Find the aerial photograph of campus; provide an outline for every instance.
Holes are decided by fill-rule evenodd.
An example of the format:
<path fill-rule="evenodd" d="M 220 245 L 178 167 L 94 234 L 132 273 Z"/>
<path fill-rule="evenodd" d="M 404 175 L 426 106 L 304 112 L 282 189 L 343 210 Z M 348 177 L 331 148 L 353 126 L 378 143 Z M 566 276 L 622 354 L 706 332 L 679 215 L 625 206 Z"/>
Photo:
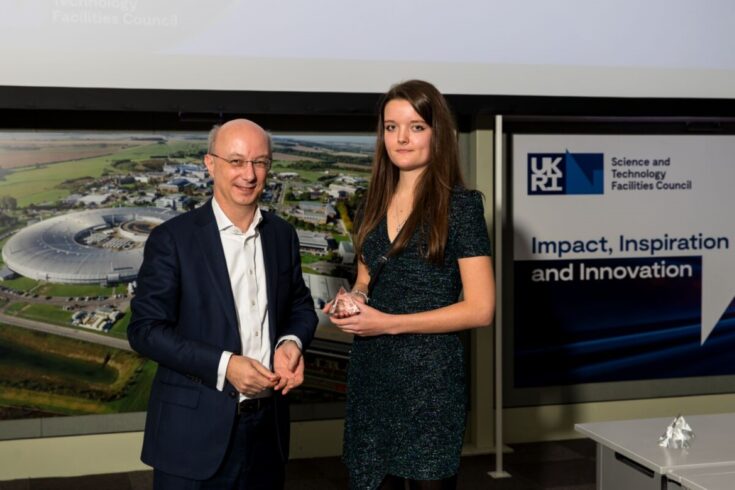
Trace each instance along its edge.
<path fill-rule="evenodd" d="M 131 351 L 125 334 L 146 238 L 155 226 L 180 213 L 201 205 L 212 196 L 211 181 L 202 162 L 206 149 L 207 132 L 187 133 L 70 132 L 2 131 L 0 139 L 0 420 L 145 411 L 155 363 Z M 354 272 L 355 255 L 350 235 L 354 211 L 368 184 L 374 137 L 363 136 L 274 134 L 273 138 L 273 163 L 261 204 L 296 226 L 301 244 L 304 277 L 318 310 L 333 297 L 341 285 L 347 287 Z M 313 348 L 306 353 L 307 371 L 305 384 L 293 393 L 294 404 L 336 402 L 344 400 L 347 354 L 351 338 L 329 324 L 322 312 Z"/>

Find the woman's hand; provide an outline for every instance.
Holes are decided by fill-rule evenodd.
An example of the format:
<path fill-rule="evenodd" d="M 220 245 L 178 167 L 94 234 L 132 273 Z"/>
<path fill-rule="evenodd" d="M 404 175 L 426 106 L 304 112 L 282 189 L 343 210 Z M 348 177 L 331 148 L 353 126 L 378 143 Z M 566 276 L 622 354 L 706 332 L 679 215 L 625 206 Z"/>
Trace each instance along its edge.
<path fill-rule="evenodd" d="M 345 318 L 359 313 L 366 302 L 367 296 L 363 293 L 359 293 L 354 291 L 347 293 L 342 287 L 335 298 L 327 303 L 322 309 L 322 312 L 330 316 L 330 318 Z M 337 301 L 337 308 L 333 307 Z"/>
<path fill-rule="evenodd" d="M 363 303 L 359 304 L 360 313 L 344 317 L 332 316 L 331 320 L 333 324 L 346 333 L 366 337 L 393 333 L 391 326 L 391 321 L 395 316 L 384 313 Z"/>

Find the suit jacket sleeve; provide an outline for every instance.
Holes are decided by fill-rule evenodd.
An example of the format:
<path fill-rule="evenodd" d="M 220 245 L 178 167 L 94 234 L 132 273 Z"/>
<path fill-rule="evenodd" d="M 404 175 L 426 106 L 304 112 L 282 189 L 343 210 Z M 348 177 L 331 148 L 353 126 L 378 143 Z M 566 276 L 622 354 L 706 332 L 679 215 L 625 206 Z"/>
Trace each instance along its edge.
<path fill-rule="evenodd" d="M 132 317 L 128 329 L 128 339 L 133 349 L 161 365 L 182 373 L 201 379 L 205 384 L 212 387 L 216 386 L 217 368 L 222 352 L 222 348 L 183 335 L 179 329 L 181 305 L 181 258 L 178 253 L 176 241 L 168 227 L 162 225 L 155 228 L 147 240 L 144 253 L 144 260 L 138 276 L 136 293 L 132 303 Z"/>

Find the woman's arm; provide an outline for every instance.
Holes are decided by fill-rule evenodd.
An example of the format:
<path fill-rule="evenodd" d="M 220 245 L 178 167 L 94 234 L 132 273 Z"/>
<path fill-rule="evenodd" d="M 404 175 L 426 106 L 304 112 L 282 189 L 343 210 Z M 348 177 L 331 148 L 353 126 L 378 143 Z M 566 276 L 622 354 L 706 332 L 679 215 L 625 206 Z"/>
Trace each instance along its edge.
<path fill-rule="evenodd" d="M 432 310 L 409 314 L 386 314 L 367 305 L 360 305 L 360 313 L 346 318 L 332 318 L 332 322 L 345 332 L 361 336 L 371 336 L 385 334 L 423 333 L 421 334 L 442 333 L 487 326 L 491 323 L 495 307 L 495 287 L 491 259 L 487 256 L 460 258 L 458 262 L 464 292 L 463 299 L 454 304 Z M 358 264 L 358 282 L 360 279 L 360 269 Z"/>
<path fill-rule="evenodd" d="M 370 275 L 367 267 L 364 262 L 360 259 L 358 259 L 357 268 L 357 273 L 356 280 L 353 286 L 352 290 L 353 292 L 358 291 L 363 294 L 367 295 L 369 282 L 370 282 Z M 357 293 L 356 296 L 362 300 L 362 302 L 365 302 L 361 294 Z"/>

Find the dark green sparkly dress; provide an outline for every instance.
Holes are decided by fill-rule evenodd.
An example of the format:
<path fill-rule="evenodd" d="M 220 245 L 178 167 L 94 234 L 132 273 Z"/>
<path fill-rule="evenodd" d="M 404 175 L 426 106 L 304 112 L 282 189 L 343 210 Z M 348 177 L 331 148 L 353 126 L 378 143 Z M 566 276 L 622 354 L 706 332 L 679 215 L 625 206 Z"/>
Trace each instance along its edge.
<path fill-rule="evenodd" d="M 458 333 L 444 334 L 413 334 L 355 338 L 350 356 L 343 459 L 350 471 L 351 488 L 360 489 L 376 489 L 386 474 L 422 480 L 447 478 L 458 471 L 465 424 L 467 399 L 463 349 Z M 443 266 L 432 264 L 421 258 L 417 233 L 412 236 L 407 247 L 400 255 L 390 258 L 381 271 L 369 304 L 386 313 L 405 314 L 435 309 L 456 303 L 462 288 L 458 258 L 489 255 L 490 247 L 484 218 L 482 198 L 480 192 L 457 189 L 452 194 L 448 238 Z M 385 218 L 366 239 L 362 256 L 372 275 L 379 259 L 390 247 Z"/>

